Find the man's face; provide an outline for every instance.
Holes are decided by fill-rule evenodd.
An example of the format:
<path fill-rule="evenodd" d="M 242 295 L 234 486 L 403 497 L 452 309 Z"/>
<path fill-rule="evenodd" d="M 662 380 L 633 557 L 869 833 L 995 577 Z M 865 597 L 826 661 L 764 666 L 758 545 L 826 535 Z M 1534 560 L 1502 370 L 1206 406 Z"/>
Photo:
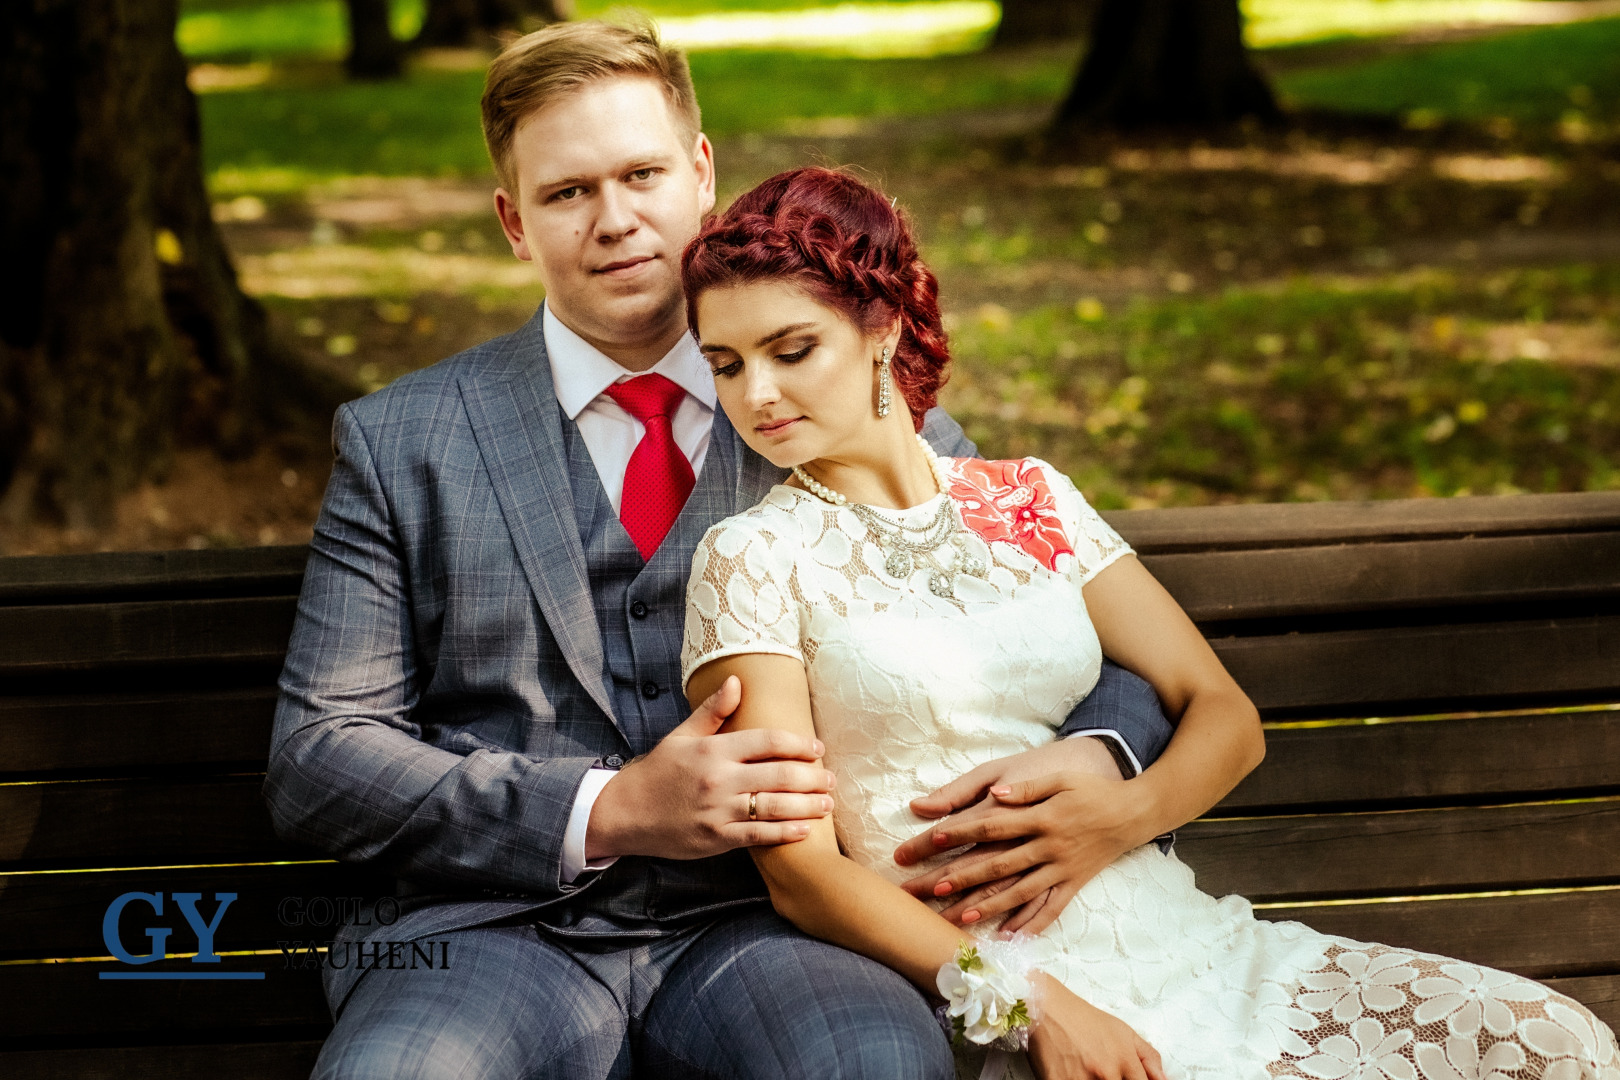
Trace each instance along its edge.
<path fill-rule="evenodd" d="M 521 122 L 514 135 L 512 153 L 518 191 L 496 191 L 496 208 L 516 257 L 535 263 L 553 312 L 569 327 L 622 363 L 649 348 L 660 354 L 684 328 L 684 307 L 679 276 L 680 253 L 715 203 L 712 149 L 701 134 L 689 144 L 682 136 L 661 86 L 650 78 L 622 77 L 598 80 L 550 102 Z"/>

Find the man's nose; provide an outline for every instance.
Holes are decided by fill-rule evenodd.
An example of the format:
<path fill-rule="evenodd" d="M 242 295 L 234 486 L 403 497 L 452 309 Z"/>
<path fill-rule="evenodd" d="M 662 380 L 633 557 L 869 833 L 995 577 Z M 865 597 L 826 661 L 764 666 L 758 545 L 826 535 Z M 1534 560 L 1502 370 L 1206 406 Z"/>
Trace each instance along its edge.
<path fill-rule="evenodd" d="M 601 189 L 600 210 L 596 224 L 596 233 L 599 240 L 605 242 L 617 241 L 635 231 L 638 223 L 633 196 L 620 185 L 609 182 Z"/>

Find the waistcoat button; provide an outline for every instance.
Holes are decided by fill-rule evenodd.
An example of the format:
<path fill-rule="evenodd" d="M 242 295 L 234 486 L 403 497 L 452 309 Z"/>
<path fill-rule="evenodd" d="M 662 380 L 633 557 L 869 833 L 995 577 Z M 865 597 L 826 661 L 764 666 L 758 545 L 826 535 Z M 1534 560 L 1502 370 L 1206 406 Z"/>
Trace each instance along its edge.
<path fill-rule="evenodd" d="M 650 611 L 644 602 L 637 600 L 632 603 L 630 607 L 630 612 L 633 617 L 637 619 L 645 619 Z"/>
<path fill-rule="evenodd" d="M 642 693 L 644 697 L 650 700 L 655 699 L 659 696 L 660 689 L 655 682 L 648 680 L 642 684 Z"/>

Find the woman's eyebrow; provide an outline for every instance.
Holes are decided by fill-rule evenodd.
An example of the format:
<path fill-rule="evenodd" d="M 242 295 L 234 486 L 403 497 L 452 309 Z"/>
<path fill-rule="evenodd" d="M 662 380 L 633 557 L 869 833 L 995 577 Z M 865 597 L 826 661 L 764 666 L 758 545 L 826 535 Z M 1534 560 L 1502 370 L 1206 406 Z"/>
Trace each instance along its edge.
<path fill-rule="evenodd" d="M 761 348 L 779 339 L 795 332 L 814 327 L 815 322 L 802 322 L 783 327 L 759 339 L 755 344 L 755 348 Z M 700 352 L 706 355 L 724 352 L 731 353 L 736 352 L 731 347 L 723 344 L 704 343 L 699 346 Z"/>
<path fill-rule="evenodd" d="M 801 323 L 789 325 L 775 331 L 763 337 L 756 342 L 755 348 L 762 347 L 791 333 L 813 327 L 815 322 L 801 322 Z"/>

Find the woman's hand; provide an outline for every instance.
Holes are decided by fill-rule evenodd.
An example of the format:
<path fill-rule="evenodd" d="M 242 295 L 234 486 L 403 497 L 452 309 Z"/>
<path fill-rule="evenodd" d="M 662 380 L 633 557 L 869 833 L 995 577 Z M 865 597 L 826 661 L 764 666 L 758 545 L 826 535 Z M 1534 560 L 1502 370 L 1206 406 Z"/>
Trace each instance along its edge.
<path fill-rule="evenodd" d="M 1138 784 L 1067 769 L 1033 779 L 992 786 L 988 795 L 994 812 L 977 806 L 905 844 L 895 856 L 903 864 L 966 844 L 979 845 L 948 864 L 905 882 L 902 887 L 918 898 L 960 897 L 940 914 L 958 925 L 970 925 L 1011 911 L 1013 915 L 1000 929 L 1038 934 L 1051 924 L 1084 884 L 1119 856 L 1155 836 L 1151 809 L 1140 805 Z"/>
<path fill-rule="evenodd" d="M 1033 979 L 1039 983 L 1039 1016 L 1030 1032 L 1029 1057 L 1040 1080 L 1167 1080 L 1159 1054 L 1126 1023 L 1084 1001 L 1056 980 L 1040 972 Z"/>

